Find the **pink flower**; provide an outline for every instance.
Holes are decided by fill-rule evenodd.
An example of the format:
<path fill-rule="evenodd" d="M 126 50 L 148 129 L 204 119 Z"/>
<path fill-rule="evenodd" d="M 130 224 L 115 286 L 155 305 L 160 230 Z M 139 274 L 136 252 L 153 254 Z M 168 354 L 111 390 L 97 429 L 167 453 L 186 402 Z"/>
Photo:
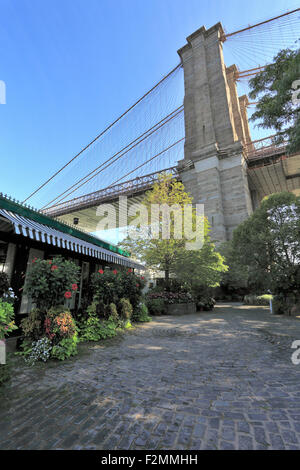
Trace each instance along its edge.
<path fill-rule="evenodd" d="M 101 268 L 98 272 L 101 274 L 105 273 L 104 272 Z"/>
<path fill-rule="evenodd" d="M 71 298 L 72 294 L 70 291 L 66 291 L 68 292 L 65 292 L 64 297 L 68 299 Z"/>
<path fill-rule="evenodd" d="M 73 284 L 72 285 L 72 290 L 74 290 L 74 291 L 78 289 L 78 285 L 75 283 Z"/>
<path fill-rule="evenodd" d="M 113 274 L 116 275 L 117 274 L 117 270 L 113 270 Z"/>

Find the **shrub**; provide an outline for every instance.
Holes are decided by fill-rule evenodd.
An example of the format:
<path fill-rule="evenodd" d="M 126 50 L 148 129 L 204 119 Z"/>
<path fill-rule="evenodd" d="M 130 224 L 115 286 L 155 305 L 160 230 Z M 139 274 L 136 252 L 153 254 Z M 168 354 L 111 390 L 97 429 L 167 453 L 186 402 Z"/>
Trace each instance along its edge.
<path fill-rule="evenodd" d="M 248 305 L 263 306 L 269 306 L 270 302 L 271 299 L 272 301 L 273 296 L 269 294 L 266 294 L 258 296 L 254 294 L 249 294 L 251 295 L 246 295 L 244 298 L 244 304 Z"/>
<path fill-rule="evenodd" d="M 4 302 L 1 298 L 0 300 L 0 340 L 5 338 L 4 337 L 9 333 L 17 328 L 14 322 L 14 311 L 13 307 L 10 303 Z"/>
<path fill-rule="evenodd" d="M 196 306 L 198 311 L 200 310 L 206 311 L 212 311 L 216 303 L 214 298 L 207 296 L 203 296 L 196 301 Z"/>
<path fill-rule="evenodd" d="M 23 334 L 25 337 L 34 341 L 38 340 L 43 334 L 43 323 L 41 311 L 37 309 L 33 309 L 29 315 L 24 319 L 21 322 L 21 326 Z"/>
<path fill-rule="evenodd" d="M 40 361 L 46 362 L 50 357 L 52 346 L 51 342 L 48 338 L 44 337 L 32 343 L 30 353 L 26 355 L 25 359 L 26 360 L 24 361 L 30 365 L 34 365 L 37 361 L 42 360 Z"/>
<path fill-rule="evenodd" d="M 133 311 L 132 320 L 136 322 L 149 322 L 151 321 L 151 317 L 149 316 L 149 312 L 147 307 L 145 304 L 145 303 L 140 302 L 136 309 Z"/>
<path fill-rule="evenodd" d="M 164 304 L 186 303 L 190 303 L 194 302 L 193 296 L 188 292 L 171 292 L 164 291 L 160 292 L 150 292 L 147 296 L 148 299 L 151 300 L 159 299 L 163 300 Z"/>
<path fill-rule="evenodd" d="M 120 310 L 121 318 L 124 320 L 130 320 L 133 312 L 133 308 L 130 302 L 127 298 L 121 298 L 120 301 Z"/>
<path fill-rule="evenodd" d="M 119 275 L 120 289 L 120 297 L 127 298 L 130 302 L 133 308 L 133 309 L 137 307 L 140 301 L 141 301 L 142 291 L 145 286 L 145 280 L 143 276 L 136 275 L 131 269 L 126 270 L 128 271 L 124 271 Z"/>
<path fill-rule="evenodd" d="M 31 268 L 27 276 L 24 291 L 36 304 L 37 308 L 43 311 L 45 311 L 51 307 L 61 305 L 65 299 L 70 299 L 75 291 L 76 292 L 79 279 L 80 268 L 73 261 L 64 260 L 60 255 L 50 260 L 43 260 L 35 258 L 32 263 Z"/>
<path fill-rule="evenodd" d="M 121 271 L 105 269 L 104 271 L 100 270 L 92 276 L 92 281 L 91 285 L 93 290 L 94 298 L 97 302 L 102 301 L 106 305 L 113 303 L 117 304 L 119 299 L 124 298 L 128 299 L 133 307 L 136 307 L 140 301 L 145 282 L 144 278 L 133 273 L 131 269 L 125 271 Z"/>
<path fill-rule="evenodd" d="M 80 340 L 83 341 L 99 341 L 101 338 L 101 323 L 100 319 L 96 316 L 91 315 L 81 323 L 79 327 L 80 333 Z"/>
<path fill-rule="evenodd" d="M 51 357 L 62 361 L 69 358 L 70 357 L 75 355 L 78 353 L 77 349 L 77 345 L 79 340 L 76 332 L 72 337 L 68 338 L 68 337 L 63 339 L 59 341 L 59 343 L 53 346 L 51 352 Z"/>
<path fill-rule="evenodd" d="M 108 318 L 109 318 L 117 324 L 118 324 L 120 318 L 118 313 L 116 305 L 113 303 L 111 303 L 108 307 L 107 312 L 108 310 Z"/>
<path fill-rule="evenodd" d="M 76 325 L 74 320 L 70 312 L 66 310 L 66 311 L 61 312 L 61 309 L 57 308 L 54 308 L 49 310 L 44 323 L 45 332 L 48 338 L 54 343 L 60 342 L 63 339 L 67 338 L 71 338 L 75 335 L 76 331 Z"/>
<path fill-rule="evenodd" d="M 116 302 L 119 296 L 120 284 L 118 281 L 118 272 L 115 270 L 111 270 L 108 269 L 104 270 L 100 270 L 92 275 L 91 282 L 91 286 L 94 296 L 94 298 L 98 303 L 102 301 L 104 305 L 108 305 Z"/>
<path fill-rule="evenodd" d="M 287 311 L 287 304 L 285 298 L 281 295 L 276 295 L 273 300 L 272 303 L 273 313 L 278 315 L 282 315 L 286 313 Z"/>
<path fill-rule="evenodd" d="M 91 316 L 83 321 L 80 325 L 80 341 L 97 341 L 115 336 L 116 332 L 117 325 L 116 324 L 111 317 L 107 320 L 101 320 L 95 316 Z"/>
<path fill-rule="evenodd" d="M 148 298 L 146 301 L 148 309 L 150 314 L 155 316 L 164 314 L 165 312 L 165 304 L 163 299 L 157 298 Z"/>

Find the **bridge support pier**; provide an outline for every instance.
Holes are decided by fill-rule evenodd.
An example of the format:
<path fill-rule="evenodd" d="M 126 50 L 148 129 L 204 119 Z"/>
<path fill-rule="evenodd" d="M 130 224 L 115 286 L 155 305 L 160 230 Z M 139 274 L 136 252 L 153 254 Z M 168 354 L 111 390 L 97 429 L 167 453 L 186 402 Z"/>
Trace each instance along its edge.
<path fill-rule="evenodd" d="M 194 203 L 203 203 L 205 212 L 211 225 L 211 235 L 213 240 L 219 243 L 229 240 L 235 227 L 252 213 L 252 205 L 246 170 L 246 163 L 243 156 L 243 145 L 249 142 L 250 134 L 245 112 L 246 108 L 245 98 L 239 100 L 234 79 L 235 66 L 226 69 L 223 57 L 221 38 L 224 34 L 222 26 L 218 23 L 207 31 L 204 26 L 187 38 L 187 44 L 178 51 L 181 58 L 184 71 L 185 93 L 184 105 L 185 113 L 185 133 L 186 137 L 184 158 L 178 165 L 185 188 L 190 192 L 194 199 Z"/>

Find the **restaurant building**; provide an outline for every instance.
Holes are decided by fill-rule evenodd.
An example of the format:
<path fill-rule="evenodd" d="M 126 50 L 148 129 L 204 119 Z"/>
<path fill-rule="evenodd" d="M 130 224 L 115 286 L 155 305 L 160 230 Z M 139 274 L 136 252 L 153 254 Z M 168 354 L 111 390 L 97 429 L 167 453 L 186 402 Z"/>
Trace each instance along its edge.
<path fill-rule="evenodd" d="M 34 258 L 51 259 L 55 256 L 60 255 L 66 259 L 74 261 L 81 269 L 81 277 L 78 291 L 72 300 L 72 304 L 67 306 L 72 310 L 80 308 L 82 299 L 88 287 L 91 274 L 100 269 L 110 268 L 114 269 L 131 268 L 137 270 L 144 269 L 141 265 L 132 260 L 129 253 L 98 238 L 46 215 L 42 212 L 21 204 L 10 198 L 0 194 L 0 272 L 6 272 L 12 288 L 17 297 L 15 304 L 16 324 L 19 325 L 21 319 L 29 313 L 32 307 L 31 299 L 21 292 L 26 280 L 26 276 Z"/>

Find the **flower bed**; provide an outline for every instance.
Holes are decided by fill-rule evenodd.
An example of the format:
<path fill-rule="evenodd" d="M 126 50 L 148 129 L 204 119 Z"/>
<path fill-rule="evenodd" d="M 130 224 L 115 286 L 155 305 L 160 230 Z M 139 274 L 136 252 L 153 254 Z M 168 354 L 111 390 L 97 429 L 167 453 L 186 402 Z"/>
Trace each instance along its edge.
<path fill-rule="evenodd" d="M 10 376 L 10 370 L 9 366 L 6 362 L 6 350 L 5 337 L 11 332 L 17 328 L 14 322 L 14 310 L 12 305 L 10 301 L 7 302 L 0 298 L 0 349 L 0 385 L 4 382 L 8 380 Z M 12 298 L 11 293 L 12 292 L 8 293 L 9 289 L 7 286 L 7 291 L 3 290 L 2 294 L 5 298 L 10 300 Z M 3 281 L 3 275 L 2 278 Z"/>
<path fill-rule="evenodd" d="M 73 317 L 71 313 L 63 304 L 65 299 L 69 300 L 77 290 L 79 271 L 76 265 L 60 257 L 52 260 L 34 260 L 26 284 L 25 291 L 35 302 L 37 306 L 21 324 L 23 332 L 23 341 L 20 354 L 24 356 L 27 363 L 32 365 L 39 361 L 45 362 L 51 359 L 64 360 L 78 353 L 77 349 L 79 341 L 98 341 L 115 336 L 119 330 L 131 327 L 131 320 L 138 321 L 150 321 L 147 308 L 141 301 L 145 278 L 135 275 L 130 268 L 126 271 L 110 270 L 100 270 L 92 276 L 91 289 L 88 297 L 93 299 L 92 303 L 79 314 Z"/>
<path fill-rule="evenodd" d="M 187 292 L 170 292 L 165 291 L 161 292 L 157 292 L 149 293 L 146 297 L 150 300 L 159 299 L 163 300 L 165 304 L 176 304 L 187 303 L 191 303 L 195 302 L 191 294 Z"/>

